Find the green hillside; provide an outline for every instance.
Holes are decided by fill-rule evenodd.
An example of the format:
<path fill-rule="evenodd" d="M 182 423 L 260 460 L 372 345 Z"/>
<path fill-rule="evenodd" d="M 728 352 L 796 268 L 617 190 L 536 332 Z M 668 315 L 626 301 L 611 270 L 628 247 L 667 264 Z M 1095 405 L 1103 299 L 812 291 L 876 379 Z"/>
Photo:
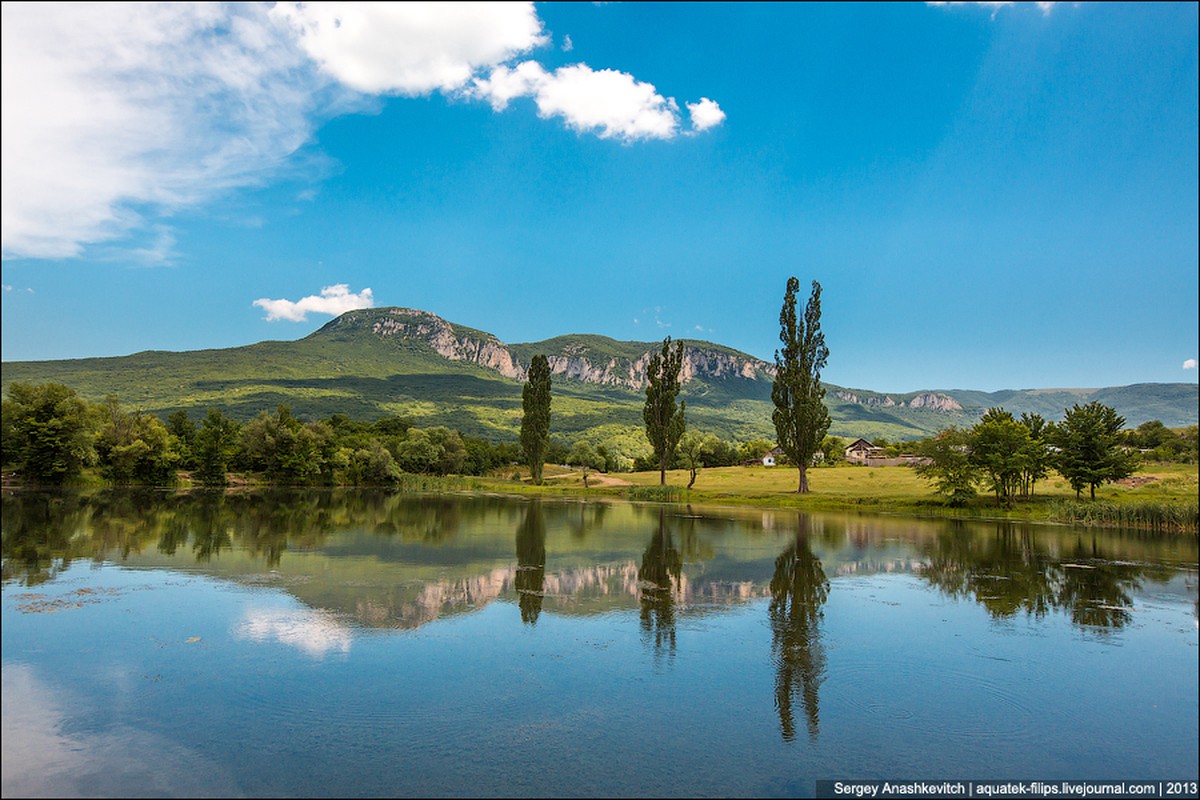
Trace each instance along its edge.
<path fill-rule="evenodd" d="M 196 418 L 212 407 L 241 420 L 286 402 L 298 417 L 320 418 L 340 413 L 366 421 L 393 414 L 408 417 L 418 426 L 445 425 L 495 440 L 515 440 L 520 423 L 522 376 L 507 376 L 481 361 L 490 356 L 520 369 L 538 352 L 598 373 L 602 367 L 625 380 L 657 343 L 621 342 L 595 335 L 565 335 L 541 342 L 506 345 L 488 333 L 445 321 L 427 312 L 387 308 L 351 311 L 297 342 L 271 341 L 235 348 L 184 352 L 147 351 L 124 357 L 3 363 L 4 391 L 13 382 L 61 382 L 93 401 L 115 393 L 127 407 L 162 414 L 185 408 Z M 1197 423 L 1197 387 L 1193 384 L 1142 384 L 1096 390 L 1030 390 L 989 393 L 961 390 L 889 395 L 828 385 L 828 401 L 833 421 L 832 434 L 850 437 L 913 439 L 954 425 L 971 425 L 987 407 L 1001 405 L 1016 413 L 1032 411 L 1057 420 L 1070 405 L 1096 399 L 1116 407 L 1131 426 L 1153 418 L 1174 426 Z M 690 427 L 732 440 L 772 439 L 770 381 L 764 362 L 721 345 L 688 339 L 695 352 L 695 376 L 683 386 Z M 553 430 L 568 439 L 586 433 L 599 439 L 639 436 L 643 391 L 635 385 L 599 382 L 554 375 Z"/>

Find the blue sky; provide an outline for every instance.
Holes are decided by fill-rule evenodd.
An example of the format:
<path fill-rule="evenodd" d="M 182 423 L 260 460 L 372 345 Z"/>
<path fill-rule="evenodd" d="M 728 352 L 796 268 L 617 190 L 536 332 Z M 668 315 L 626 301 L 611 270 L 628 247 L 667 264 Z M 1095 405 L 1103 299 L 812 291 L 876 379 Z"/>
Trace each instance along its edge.
<path fill-rule="evenodd" d="M 1193 4 L 523 4 L 470 6 L 59 6 L 3 5 L 3 360 L 63 358 L 224 347 L 307 335 L 341 309 L 367 304 L 418 307 L 516 343 L 578 332 L 654 342 L 666 335 L 709 339 L 769 360 L 777 345 L 779 310 L 788 276 L 821 281 L 830 383 L 874 390 L 1045 388 L 1197 381 L 1198 317 L 1197 6 Z"/>

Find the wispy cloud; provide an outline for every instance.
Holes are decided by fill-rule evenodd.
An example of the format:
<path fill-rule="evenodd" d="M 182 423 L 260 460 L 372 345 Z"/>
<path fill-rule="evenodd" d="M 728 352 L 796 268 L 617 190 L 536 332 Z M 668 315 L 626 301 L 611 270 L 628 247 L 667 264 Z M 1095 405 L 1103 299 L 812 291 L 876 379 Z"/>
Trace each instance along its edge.
<path fill-rule="evenodd" d="M 1041 2 L 1023 3 L 1001 0 L 974 2 L 956 2 L 952 0 L 945 1 L 927 0 L 926 4 L 930 6 L 952 7 L 957 6 L 972 6 L 990 10 L 993 17 L 1003 8 L 1007 7 L 1026 6 L 1036 7 L 1045 15 L 1050 13 L 1057 2 Z"/>
<path fill-rule="evenodd" d="M 1197 369 L 1197 359 L 1193 358 L 1187 358 L 1183 363 L 1182 368 L 1186 370 L 1189 369 Z"/>
<path fill-rule="evenodd" d="M 269 321 L 286 320 L 296 322 L 306 321 L 308 313 L 314 313 L 336 316 L 349 311 L 362 308 L 372 308 L 375 304 L 372 291 L 369 287 L 357 293 L 350 292 L 348 284 L 338 284 L 322 288 L 320 295 L 306 296 L 297 301 L 261 298 L 254 301 L 253 305 L 261 308 L 267 312 L 265 319 Z"/>
<path fill-rule="evenodd" d="M 87 244 L 119 238 L 151 217 L 208 199 L 229 188 L 255 184 L 276 173 L 288 156 L 310 137 L 312 113 L 326 81 L 291 42 L 291 34 L 271 21 L 264 6 L 192 4 L 130 5 L 4 4 L 2 9 L 3 109 L 2 248 L 7 257 L 61 258 L 78 255 Z"/>
<path fill-rule="evenodd" d="M 167 217 L 183 208 L 207 202 L 230 189 L 262 184 L 295 164 L 295 156 L 323 118 L 369 106 L 373 95 L 423 96 L 437 91 L 462 99 L 484 99 L 499 112 L 515 97 L 532 97 L 542 118 L 561 118 L 571 129 L 623 141 L 672 138 L 682 131 L 677 101 L 628 73 L 574 64 L 550 72 L 527 54 L 551 43 L 532 3 L 316 3 L 262 4 L 4 4 L 2 23 L 3 130 L 2 248 L 5 258 L 70 258 L 101 242 L 123 243 L 133 232 L 160 229 L 151 247 L 125 246 L 130 259 L 143 263 L 171 263 Z M 694 134 L 719 124 L 725 118 L 716 103 L 706 98 L 687 104 Z"/>

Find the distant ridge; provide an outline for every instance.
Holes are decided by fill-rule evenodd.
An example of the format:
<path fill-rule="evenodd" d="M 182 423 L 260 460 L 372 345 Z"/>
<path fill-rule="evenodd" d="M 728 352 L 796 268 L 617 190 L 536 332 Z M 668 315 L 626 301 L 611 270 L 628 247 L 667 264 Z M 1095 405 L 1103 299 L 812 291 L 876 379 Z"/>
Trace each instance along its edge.
<path fill-rule="evenodd" d="M 114 393 L 129 407 L 161 414 L 184 408 L 197 417 L 212 407 L 242 419 L 285 402 L 300 416 L 325 417 L 337 413 L 364 419 L 401 414 L 419 425 L 450 425 L 470 434 L 513 440 L 520 425 L 520 390 L 532 355 L 546 354 L 554 377 L 553 431 L 560 436 L 636 437 L 640 428 L 646 364 L 661 342 L 627 342 L 590 334 L 563 335 L 539 342 L 506 344 L 490 333 L 448 321 L 426 310 L 390 307 L 350 311 L 296 342 L 270 341 L 233 348 L 182 352 L 148 351 L 122 357 L 3 363 L 3 383 L 58 381 L 94 401 Z M 1057 421 L 1070 406 L 1097 400 L 1115 408 L 1131 427 L 1155 418 L 1172 427 L 1197 424 L 1198 393 L 1196 384 L 1148 384 L 1092 389 L 1034 389 L 987 392 L 960 389 L 889 393 L 826 384 L 834 435 L 912 439 L 955 425 L 972 425 L 987 408 L 1001 406 L 1017 414 L 1029 411 Z M 730 439 L 773 438 L 770 396 L 773 365 L 724 345 L 685 338 L 684 389 L 690 427 Z"/>

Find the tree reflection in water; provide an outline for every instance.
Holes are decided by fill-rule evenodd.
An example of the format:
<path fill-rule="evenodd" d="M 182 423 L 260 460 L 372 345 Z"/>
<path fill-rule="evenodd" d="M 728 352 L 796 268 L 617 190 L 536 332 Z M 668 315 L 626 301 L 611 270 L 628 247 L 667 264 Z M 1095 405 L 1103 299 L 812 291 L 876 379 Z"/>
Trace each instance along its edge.
<path fill-rule="evenodd" d="M 1074 624 L 1099 633 L 1111 632 L 1131 623 L 1132 594 L 1147 578 L 1165 583 L 1171 575 L 1171 569 L 1119 560 L 1102 549 L 1093 534 L 1090 543 L 1081 537 L 1052 556 L 1045 538 L 1037 536 L 1032 526 L 1000 522 L 990 536 L 979 536 L 976 529 L 956 521 L 948 524 L 946 532 L 926 546 L 928 562 L 919 572 L 924 579 L 949 596 L 971 598 L 986 608 L 993 618 L 1006 619 L 1021 612 L 1038 619 L 1055 609 L 1067 612 Z"/>
<path fill-rule="evenodd" d="M 522 621 L 528 624 L 535 624 L 541 611 L 543 601 L 546 554 L 545 542 L 546 536 L 546 526 L 540 499 L 530 500 L 523 519 L 516 532 L 517 568 L 514 579 Z"/>
<path fill-rule="evenodd" d="M 638 573 L 641 627 L 646 638 L 653 641 L 656 651 L 661 651 L 666 646 L 672 655 L 676 648 L 675 585 L 681 578 L 682 558 L 672 539 L 671 533 L 667 527 L 665 509 L 660 509 L 656 528 L 649 544 L 643 554 L 641 566 Z"/>
<path fill-rule="evenodd" d="M 816 740 L 819 730 L 819 688 L 824 679 L 826 660 L 819 627 L 823 614 L 822 607 L 828 596 L 830 585 L 819 559 L 813 554 L 808 537 L 809 517 L 800 515 L 794 542 L 778 556 L 770 585 L 771 599 L 768 614 L 773 637 L 772 650 L 776 665 L 775 703 L 779 716 L 782 738 L 791 742 L 795 737 L 793 701 L 798 697 L 803 707 L 810 739 Z"/>

